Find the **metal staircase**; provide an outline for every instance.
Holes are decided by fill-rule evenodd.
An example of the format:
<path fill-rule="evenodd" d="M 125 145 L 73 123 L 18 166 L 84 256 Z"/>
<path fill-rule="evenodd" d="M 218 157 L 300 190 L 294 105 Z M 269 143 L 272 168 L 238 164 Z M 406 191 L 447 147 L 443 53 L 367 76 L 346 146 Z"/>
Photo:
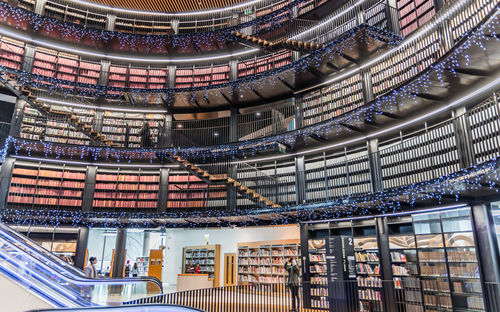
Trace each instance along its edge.
<path fill-rule="evenodd" d="M 282 39 L 278 41 L 274 42 L 258 38 L 254 36 L 248 35 L 238 32 L 234 32 L 234 34 L 238 40 L 257 45 L 261 48 L 271 50 L 289 49 L 306 53 L 309 53 L 321 48 L 325 47 L 325 45 L 311 42 L 297 41 L 299 40 Z"/>
<path fill-rule="evenodd" d="M 201 179 L 207 184 L 222 183 L 233 188 L 240 194 L 263 207 L 264 208 L 278 208 L 281 206 L 260 194 L 254 190 L 244 185 L 240 182 L 233 178 L 229 177 L 225 174 L 217 175 L 212 174 L 205 170 L 197 166 L 177 155 L 170 155 L 172 161 Z"/>

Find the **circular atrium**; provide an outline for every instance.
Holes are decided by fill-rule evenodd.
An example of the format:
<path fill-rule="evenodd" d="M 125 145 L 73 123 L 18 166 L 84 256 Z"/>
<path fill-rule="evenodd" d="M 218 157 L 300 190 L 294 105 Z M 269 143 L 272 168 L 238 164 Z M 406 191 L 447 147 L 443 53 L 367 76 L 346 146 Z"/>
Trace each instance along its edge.
<path fill-rule="evenodd" d="M 0 5 L 0 244 L 0 287 L 8 297 L 6 311 L 104 310 L 129 311 L 218 311 L 461 312 L 500 312 L 500 123 L 500 4 L 492 0 L 1 0 Z"/>

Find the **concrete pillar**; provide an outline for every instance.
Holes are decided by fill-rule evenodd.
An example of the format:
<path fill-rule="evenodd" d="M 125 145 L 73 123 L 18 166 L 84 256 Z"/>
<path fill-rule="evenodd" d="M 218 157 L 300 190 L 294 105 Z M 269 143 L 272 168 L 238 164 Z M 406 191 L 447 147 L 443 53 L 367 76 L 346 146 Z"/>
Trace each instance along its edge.
<path fill-rule="evenodd" d="M 95 189 L 96 179 L 97 167 L 95 166 L 87 166 L 87 169 L 85 181 L 85 188 L 83 192 L 82 209 L 83 212 L 91 212 L 93 208 L 93 202 Z"/>
<path fill-rule="evenodd" d="M 84 226 L 83 226 L 79 228 L 79 230 L 74 261 L 74 266 L 83 270 L 86 264 L 85 261 L 86 253 L 88 244 L 89 228 Z"/>
<path fill-rule="evenodd" d="M 104 86 L 106 86 L 108 83 L 109 76 L 110 62 L 106 60 L 101 60 L 101 69 L 99 77 L 99 85 Z"/>
<path fill-rule="evenodd" d="M 150 245 L 150 232 L 145 231 L 144 233 L 143 240 L 143 249 L 142 256 L 145 257 L 149 257 Z"/>
<path fill-rule="evenodd" d="M 24 112 L 24 108 L 26 104 L 24 100 L 17 98 L 15 100 L 14 110 L 10 121 L 10 128 L 8 134 L 10 136 L 15 137 L 19 137 L 20 135 L 22 123 Z"/>
<path fill-rule="evenodd" d="M 173 30 L 175 35 L 178 35 L 179 33 L 179 23 L 180 21 L 175 19 L 171 21 L 171 26 Z"/>
<path fill-rule="evenodd" d="M 168 89 L 175 89 L 176 73 L 176 66 L 174 65 L 169 65 L 168 67 L 167 65 L 168 73 L 168 83 L 167 85 Z"/>
<path fill-rule="evenodd" d="M 461 107 L 454 110 L 452 114 L 455 119 L 453 121 L 454 132 L 457 145 L 457 150 L 459 157 L 461 168 L 469 168 L 475 164 L 475 157 L 473 149 L 472 138 L 469 121 L 466 117 L 466 107 Z"/>
<path fill-rule="evenodd" d="M 160 181 L 157 208 L 158 212 L 165 212 L 167 208 L 168 199 L 169 175 L 170 169 L 166 168 L 160 168 Z"/>
<path fill-rule="evenodd" d="M 35 4 L 34 13 L 37 14 L 42 15 L 44 14 L 45 6 L 47 2 L 47 0 L 35 0 Z"/>
<path fill-rule="evenodd" d="M 482 285 L 487 289 L 482 289 L 483 293 L 483 299 L 485 302 L 485 312 L 492 312 L 497 311 L 500 306 L 500 264 L 498 244 L 495 237 L 496 230 L 491 211 L 491 206 L 488 204 L 476 204 L 471 207 L 473 227 L 475 234 L 477 249 L 477 256 L 479 261 Z"/>
<path fill-rule="evenodd" d="M 125 263 L 126 243 L 127 230 L 124 228 L 119 228 L 117 232 L 116 242 L 114 251 L 113 264 L 113 270 L 111 273 L 111 277 L 123 277 L 123 272 Z"/>
<path fill-rule="evenodd" d="M 296 204 L 299 205 L 304 204 L 306 201 L 306 193 L 305 164 L 305 160 L 304 156 L 299 156 L 295 158 L 295 177 L 296 199 Z"/>
<path fill-rule="evenodd" d="M 372 193 L 376 193 L 382 191 L 383 189 L 382 171 L 381 164 L 380 156 L 379 152 L 378 139 L 371 139 L 367 141 L 368 156 L 369 158 Z"/>
<path fill-rule="evenodd" d="M 32 72 L 36 47 L 32 45 L 27 43 L 25 46 L 24 54 L 23 58 L 22 71 L 30 73 Z"/>
<path fill-rule="evenodd" d="M 112 14 L 107 14 L 105 29 L 105 30 L 110 31 L 114 31 L 115 29 L 116 15 Z"/>
<path fill-rule="evenodd" d="M 400 35 L 400 31 L 399 16 L 397 8 L 397 4 L 396 0 L 386 0 L 386 8 L 385 12 L 387 21 L 388 29 L 388 31 L 392 32 L 393 34 Z"/>
<path fill-rule="evenodd" d="M 7 157 L 1 167 L 0 176 L 0 209 L 4 209 L 6 208 L 7 198 L 9 191 L 10 184 L 12 173 L 12 171 L 14 167 L 15 159 L 10 157 Z"/>

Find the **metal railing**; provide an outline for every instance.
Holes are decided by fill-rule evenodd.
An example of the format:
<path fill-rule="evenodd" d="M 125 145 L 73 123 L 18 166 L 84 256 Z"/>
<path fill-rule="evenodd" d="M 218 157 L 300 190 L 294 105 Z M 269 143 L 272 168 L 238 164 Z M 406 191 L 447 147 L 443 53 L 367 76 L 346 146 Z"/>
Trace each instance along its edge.
<path fill-rule="evenodd" d="M 500 310 L 499 291 L 499 284 L 474 282 L 479 285 L 466 290 L 470 300 L 451 300 L 465 295 L 456 290 L 440 289 L 437 284 L 435 289 L 422 286 L 420 278 L 413 279 L 408 278 L 403 282 L 399 280 L 381 280 L 373 281 L 378 285 L 370 285 L 358 284 L 357 280 L 333 281 L 326 283 L 315 283 L 305 282 L 297 284 L 277 283 L 252 283 L 245 285 L 228 286 L 204 289 L 199 289 L 168 294 L 131 301 L 125 304 L 150 304 L 154 303 L 175 304 L 196 308 L 208 312 L 239 312 L 244 311 L 251 312 L 255 311 L 264 312 L 313 311 L 358 312 L 376 312 L 395 311 L 399 312 L 418 311 L 434 311 L 435 307 L 439 310 L 482 311 L 492 312 Z"/>

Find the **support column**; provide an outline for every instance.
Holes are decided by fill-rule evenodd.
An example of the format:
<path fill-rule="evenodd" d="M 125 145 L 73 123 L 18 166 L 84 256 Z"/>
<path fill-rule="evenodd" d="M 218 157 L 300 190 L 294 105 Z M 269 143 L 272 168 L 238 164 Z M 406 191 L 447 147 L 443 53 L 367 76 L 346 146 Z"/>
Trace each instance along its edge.
<path fill-rule="evenodd" d="M 295 116 L 295 124 L 294 129 L 299 129 L 303 127 L 303 106 L 302 99 L 300 95 L 296 95 L 295 97 L 291 98 L 292 105 L 294 106 Z"/>
<path fill-rule="evenodd" d="M 168 197 L 169 177 L 170 169 L 168 168 L 160 168 L 160 181 L 157 207 L 157 211 L 160 212 L 165 212 L 167 208 L 168 201 Z"/>
<path fill-rule="evenodd" d="M 47 0 L 35 0 L 35 4 L 34 13 L 39 15 L 43 15 L 44 13 L 45 6 L 47 2 Z"/>
<path fill-rule="evenodd" d="M 164 122 L 164 126 L 160 134 L 158 145 L 158 147 L 162 148 L 165 147 L 172 147 L 174 142 L 173 119 L 173 114 L 169 112 L 168 111 L 165 115 Z"/>
<path fill-rule="evenodd" d="M 24 108 L 26 104 L 24 100 L 17 98 L 16 101 L 13 114 L 12 114 L 10 130 L 8 135 L 14 137 L 19 137 L 21 130 L 22 123 L 24 112 Z"/>
<path fill-rule="evenodd" d="M 175 35 L 178 35 L 179 33 L 179 20 L 174 19 L 174 20 L 171 21 L 171 26 L 173 30 Z"/>
<path fill-rule="evenodd" d="M 400 35 L 400 30 L 399 17 L 396 0 L 386 0 L 386 8 L 385 12 L 387 21 L 388 29 L 388 31 L 392 32 L 393 34 Z"/>
<path fill-rule="evenodd" d="M 367 70 L 363 70 L 361 74 L 361 78 L 363 91 L 364 104 L 366 104 L 374 100 L 373 85 L 372 76 L 370 71 L 369 69 Z M 371 123 L 374 119 L 374 114 L 373 110 L 370 110 L 364 114 L 365 123 L 366 122 Z"/>
<path fill-rule="evenodd" d="M 475 158 L 474 154 L 469 122 L 468 118 L 466 118 L 466 109 L 464 106 L 453 111 L 453 118 L 454 116 L 453 124 L 457 146 L 457 150 L 459 157 L 460 164 L 461 168 L 469 168 L 475 164 Z"/>
<path fill-rule="evenodd" d="M 7 157 L 1 167 L 0 176 L 0 210 L 6 208 L 7 197 L 8 195 L 13 168 L 14 168 L 15 159 L 10 157 Z"/>
<path fill-rule="evenodd" d="M 495 227 L 491 213 L 491 205 L 477 204 L 471 207 L 473 227 L 477 245 L 477 255 L 480 267 L 481 280 L 485 289 L 482 290 L 485 303 L 486 312 L 492 312 L 497 311 L 500 306 L 500 267 L 499 250 L 498 245 L 494 236 L 496 232 Z"/>
<path fill-rule="evenodd" d="M 22 71 L 30 73 L 32 72 L 36 47 L 32 45 L 27 43 L 26 45 L 25 43 L 25 48 L 23 58 Z"/>
<path fill-rule="evenodd" d="M 89 229 L 88 227 L 81 226 L 79 229 L 78 237 L 74 261 L 74 266 L 83 270 L 86 264 L 85 261 L 88 243 Z"/>
<path fill-rule="evenodd" d="M 168 72 L 168 82 L 167 87 L 172 90 L 175 89 L 176 73 L 176 66 L 174 65 L 169 65 L 167 66 Z"/>
<path fill-rule="evenodd" d="M 95 188 L 97 167 L 95 166 L 87 166 L 87 169 L 85 181 L 85 188 L 83 192 L 82 209 L 83 212 L 91 212 L 93 208 L 93 203 Z"/>
<path fill-rule="evenodd" d="M 127 232 L 126 228 L 119 228 L 117 232 L 116 242 L 114 251 L 113 264 L 113 269 L 111 273 L 111 277 L 123 277 L 124 268 L 125 262 L 126 244 L 126 240 Z"/>
<path fill-rule="evenodd" d="M 149 257 L 150 236 L 150 232 L 146 232 L 145 230 L 143 240 L 143 247 L 142 256 L 145 257 Z"/>
<path fill-rule="evenodd" d="M 389 246 L 388 229 L 387 222 L 386 218 L 376 218 L 377 235 L 379 250 L 381 270 L 381 278 L 383 282 L 383 291 L 384 299 L 383 297 L 384 311 L 387 312 L 395 312 L 397 311 L 394 293 L 395 293 L 394 284 L 391 282 L 393 278 L 392 273 L 392 261 Z"/>
<path fill-rule="evenodd" d="M 108 14 L 106 20 L 105 30 L 108 31 L 114 31 L 115 29 L 116 15 L 112 14 Z"/>
<path fill-rule="evenodd" d="M 452 49 L 454 45 L 454 41 L 452 35 L 452 30 L 449 19 L 444 19 L 442 23 L 438 26 L 440 45 L 441 43 L 441 48 L 444 52 L 448 51 Z"/>
<path fill-rule="evenodd" d="M 237 118 L 238 114 L 238 109 L 232 106 L 231 111 L 229 130 L 229 136 L 230 142 L 234 142 L 238 141 L 238 122 Z M 228 210 L 232 210 L 236 208 L 237 204 L 237 192 L 233 187 L 229 186 L 227 188 L 227 197 L 226 206 Z M 237 165 L 230 161 L 228 168 L 228 173 L 227 171 L 228 176 L 232 178 L 237 179 Z"/>
<path fill-rule="evenodd" d="M 367 141 L 368 156 L 369 158 L 372 193 L 376 193 L 382 191 L 383 189 L 382 172 L 380 156 L 379 152 L 378 139 L 371 139 Z"/>
<path fill-rule="evenodd" d="M 299 156 L 295 158 L 295 177 L 296 199 L 296 204 L 299 205 L 304 204 L 306 201 L 306 191 L 305 168 L 305 160 L 304 156 Z"/>
<path fill-rule="evenodd" d="M 99 85 L 104 86 L 106 86 L 108 83 L 109 76 L 110 62 L 105 60 L 101 60 L 101 69 L 99 77 Z"/>

